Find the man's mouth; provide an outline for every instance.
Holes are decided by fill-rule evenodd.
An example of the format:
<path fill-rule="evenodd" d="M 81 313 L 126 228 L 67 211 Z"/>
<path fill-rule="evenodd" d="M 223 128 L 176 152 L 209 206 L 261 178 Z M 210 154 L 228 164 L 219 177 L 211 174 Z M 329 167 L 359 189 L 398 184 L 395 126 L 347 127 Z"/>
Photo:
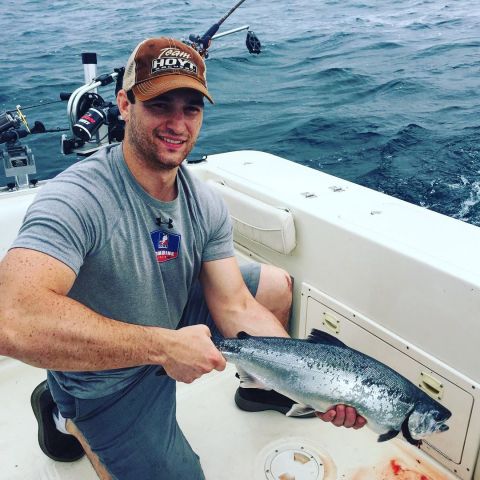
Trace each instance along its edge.
<path fill-rule="evenodd" d="M 176 139 L 163 136 L 159 136 L 160 139 L 171 147 L 176 148 L 180 147 L 182 145 L 186 142 L 186 140 Z"/>

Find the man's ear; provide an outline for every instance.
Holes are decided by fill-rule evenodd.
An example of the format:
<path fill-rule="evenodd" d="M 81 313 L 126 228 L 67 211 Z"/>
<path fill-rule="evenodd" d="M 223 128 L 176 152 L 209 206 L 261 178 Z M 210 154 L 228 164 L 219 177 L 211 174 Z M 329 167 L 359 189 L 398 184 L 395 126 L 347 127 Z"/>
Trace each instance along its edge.
<path fill-rule="evenodd" d="M 128 121 L 129 111 L 131 105 L 127 97 L 126 91 L 122 89 L 119 91 L 117 95 L 117 105 L 119 109 L 120 113 L 121 116 L 124 121 Z"/>

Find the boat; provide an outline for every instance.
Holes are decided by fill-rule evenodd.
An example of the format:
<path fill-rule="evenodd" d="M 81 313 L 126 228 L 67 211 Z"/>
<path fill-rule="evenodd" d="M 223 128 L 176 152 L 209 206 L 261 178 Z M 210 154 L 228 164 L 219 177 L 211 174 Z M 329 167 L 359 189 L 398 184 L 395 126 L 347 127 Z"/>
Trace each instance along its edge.
<path fill-rule="evenodd" d="M 264 152 L 244 150 L 213 155 L 187 162 L 192 173 L 223 195 L 233 222 L 236 253 L 239 263 L 255 260 L 284 268 L 293 278 L 293 307 L 290 330 L 292 337 L 305 338 L 314 327 L 393 368 L 450 410 L 449 430 L 428 438 L 417 448 L 400 437 L 378 444 L 376 434 L 367 428 L 356 431 L 335 427 L 315 419 L 292 419 L 275 412 L 244 413 L 234 405 L 234 393 L 238 385 L 233 366 L 204 376 L 190 385 L 178 385 L 178 421 L 200 459 L 208 480 L 341 480 L 480 480 L 480 323 L 477 316 L 480 309 L 480 228 Z M 10 358 L 0 357 L 0 431 L 0 480 L 66 479 L 87 480 L 97 478 L 87 459 L 68 464 L 54 462 L 41 453 L 36 436 L 37 426 L 29 401 L 33 388 L 46 377 L 45 371 Z M 31 159 L 23 149 L 25 161 L 7 164 L 16 181 L 0 192 L 0 258 L 4 256 L 15 237 L 28 206 L 46 182 L 30 182 Z M 69 98 L 72 131 L 78 119 L 78 99 L 102 85 L 95 74 Z M 88 143 L 80 146 L 64 136 L 63 145 L 88 154 Z M 113 82 L 119 72 L 109 76 Z"/>
<path fill-rule="evenodd" d="M 233 218 L 236 251 L 240 262 L 257 260 L 286 268 L 294 280 L 294 305 L 290 334 L 303 339 L 313 327 L 338 336 L 342 341 L 394 368 L 452 411 L 449 431 L 431 437 L 418 449 L 397 438 L 381 445 L 368 427 L 358 431 L 338 429 L 314 419 L 304 420 L 286 418 L 275 412 L 248 413 L 237 410 L 232 399 L 237 383 L 231 366 L 226 372 L 209 374 L 190 385 L 179 385 L 178 398 L 179 420 L 192 445 L 199 452 L 208 479 L 277 479 L 286 471 L 302 472 L 298 479 L 350 479 L 411 478 L 479 480 L 480 476 L 479 450 L 480 432 L 480 369 L 478 352 L 480 328 L 477 318 L 480 281 L 475 253 L 480 240 L 479 228 L 260 151 L 240 151 L 214 155 L 188 168 L 223 195 Z M 95 479 L 87 460 L 67 465 L 53 462 L 42 454 L 36 442 L 36 423 L 28 401 L 34 386 L 46 377 L 44 371 L 4 357 L 0 361 L 0 388 L 2 400 L 0 450 L 2 479 L 67 478 Z M 15 236 L 26 209 L 41 186 L 0 194 L 0 256 L 4 255 Z M 397 472 L 415 472 L 403 477 Z"/>

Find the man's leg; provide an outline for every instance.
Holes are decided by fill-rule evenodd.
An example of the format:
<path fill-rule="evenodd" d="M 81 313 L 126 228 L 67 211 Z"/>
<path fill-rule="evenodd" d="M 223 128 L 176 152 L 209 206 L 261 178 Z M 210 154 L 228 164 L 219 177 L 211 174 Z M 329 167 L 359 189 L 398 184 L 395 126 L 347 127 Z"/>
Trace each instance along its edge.
<path fill-rule="evenodd" d="M 243 278 L 251 293 L 255 296 L 256 300 L 273 313 L 287 330 L 290 315 L 292 298 L 292 282 L 288 273 L 281 269 L 267 265 L 262 265 L 257 283 L 255 283 L 255 269 L 248 266 L 242 270 Z M 255 388 L 244 388 L 240 386 L 237 390 L 235 396 L 235 402 L 240 409 L 253 412 L 268 410 L 274 410 L 285 414 L 289 413 L 296 402 L 285 396 L 273 390 L 267 390 Z M 335 408 L 330 410 L 326 413 L 314 412 L 304 414 L 292 413 L 289 417 L 306 418 L 318 417 L 327 422 L 331 422 L 335 415 Z M 355 411 L 349 413 L 350 420 L 355 423 L 354 428 L 361 428 L 367 421 L 359 415 L 355 418 Z M 342 411 L 340 422 L 334 423 L 339 426 L 348 424 L 344 421 L 345 405 L 337 405 L 341 410 L 336 410 L 337 420 L 340 411 Z M 242 376 L 247 379 L 248 373 L 237 368 L 239 377 L 242 385 Z"/>
<path fill-rule="evenodd" d="M 251 262 L 240 267 L 243 278 L 247 287 L 256 300 L 272 312 L 287 329 L 292 299 L 292 282 L 288 273 L 281 269 L 273 266 Z M 274 410 L 285 414 L 289 412 L 294 402 L 290 399 L 272 390 L 263 390 L 256 388 L 245 388 L 239 387 L 235 394 L 235 402 L 240 409 L 248 411 L 255 411 Z M 199 283 L 192 289 L 192 293 L 182 318 L 181 326 L 203 323 L 207 325 L 215 335 L 220 335 L 210 315 Z M 246 373 L 239 371 L 239 378 Z M 313 413 L 303 417 L 314 417 Z"/>
<path fill-rule="evenodd" d="M 246 285 L 259 303 L 273 313 L 287 330 L 290 317 L 292 302 L 292 280 L 289 274 L 284 270 L 274 266 L 262 264 L 260 269 L 256 274 L 258 278 L 255 283 L 255 267 L 243 267 L 242 272 Z M 243 388 L 242 383 L 249 374 L 238 368 L 238 375 L 241 383 L 235 394 L 235 403 L 240 409 L 253 412 L 269 410 L 273 410 L 285 414 L 290 411 L 295 402 L 274 390 L 264 390 L 256 388 Z M 310 418 L 315 415 L 312 413 L 300 416 L 300 418 Z"/>
<path fill-rule="evenodd" d="M 62 390 L 50 374 L 49 379 L 51 392 L 62 414 L 67 420 L 67 431 L 75 436 L 80 442 L 101 480 L 129 480 L 167 478 L 182 480 L 205 480 L 198 457 L 189 445 L 176 421 L 175 381 L 166 376 L 157 377 L 158 366 L 146 367 L 132 384 L 118 392 L 98 399 L 81 399 L 72 397 Z"/>
<path fill-rule="evenodd" d="M 274 266 L 266 265 L 261 265 L 260 269 L 256 268 L 243 268 L 244 279 L 257 300 L 277 317 L 284 327 L 287 328 L 290 315 L 292 296 L 292 282 L 290 277 L 287 272 Z M 92 450 L 86 439 L 77 427 L 71 420 L 67 420 L 67 431 L 76 437 L 83 447 L 100 480 L 111 480 L 112 477 L 98 457 Z M 286 409 L 290 408 L 292 401 L 281 396 L 275 392 L 265 392 L 267 395 L 267 401 L 272 402 L 272 395 L 277 403 L 271 407 L 278 410 L 279 404 Z M 251 389 L 254 398 L 253 401 L 263 394 L 260 390 L 255 394 Z M 265 407 L 265 400 L 259 407 Z"/>
<path fill-rule="evenodd" d="M 251 294 L 255 297 L 257 301 L 272 312 L 279 320 L 285 328 L 287 328 L 290 315 L 292 300 L 292 282 L 291 278 L 287 272 L 277 267 L 269 265 L 253 262 L 241 265 L 240 268 L 244 281 Z M 199 324 L 205 324 L 217 335 L 221 335 L 216 326 L 208 310 L 201 286 L 198 280 L 192 287 L 189 299 L 183 313 L 182 318 L 177 328 Z"/>
<path fill-rule="evenodd" d="M 31 397 L 31 404 L 38 422 L 39 428 L 39 433 L 38 438 L 42 451 L 53 460 L 67 462 L 72 462 L 81 458 L 86 454 L 100 479 L 103 480 L 111 480 L 111 477 L 96 455 L 94 454 L 83 436 L 70 419 L 67 419 L 66 424 L 62 429 L 66 429 L 69 435 L 58 430 L 55 424 L 54 415 L 58 418 L 58 411 L 46 381 L 44 381 L 36 387 Z"/>
<path fill-rule="evenodd" d="M 98 457 L 91 449 L 88 443 L 80 431 L 70 419 L 67 419 L 66 424 L 66 430 L 73 436 L 77 439 L 83 448 L 89 460 L 98 476 L 100 480 L 112 480 L 112 478 Z"/>
<path fill-rule="evenodd" d="M 289 274 L 284 270 L 274 266 L 261 264 L 260 276 L 255 297 L 257 301 L 273 313 L 287 330 L 290 317 L 292 302 L 292 280 Z"/>

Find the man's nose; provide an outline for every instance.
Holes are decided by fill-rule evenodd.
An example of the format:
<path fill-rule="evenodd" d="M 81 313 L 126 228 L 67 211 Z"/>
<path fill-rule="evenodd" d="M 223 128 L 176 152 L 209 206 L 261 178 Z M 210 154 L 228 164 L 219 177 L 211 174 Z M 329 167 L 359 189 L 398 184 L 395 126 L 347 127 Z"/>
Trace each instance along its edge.
<path fill-rule="evenodd" d="M 183 132 L 185 123 L 185 116 L 183 110 L 179 109 L 172 109 L 167 119 L 166 126 L 177 133 Z"/>

